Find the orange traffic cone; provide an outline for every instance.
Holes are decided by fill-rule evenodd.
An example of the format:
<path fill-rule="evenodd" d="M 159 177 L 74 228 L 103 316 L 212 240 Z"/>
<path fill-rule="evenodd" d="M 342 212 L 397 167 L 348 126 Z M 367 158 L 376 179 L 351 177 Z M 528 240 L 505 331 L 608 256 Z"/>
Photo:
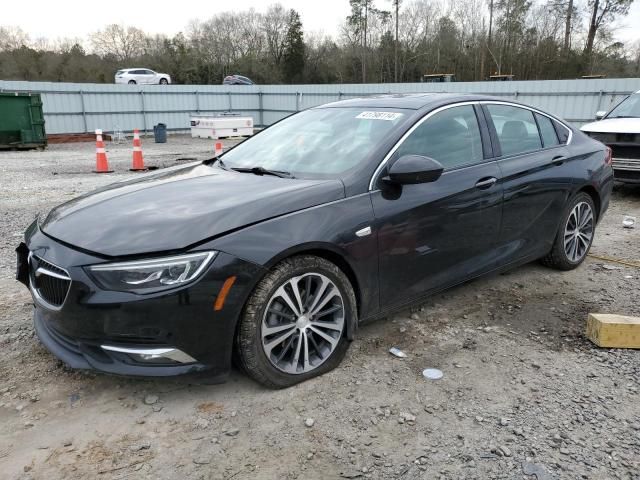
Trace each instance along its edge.
<path fill-rule="evenodd" d="M 214 155 L 217 157 L 223 153 L 223 147 L 222 142 L 216 142 L 215 145 Z"/>
<path fill-rule="evenodd" d="M 142 171 L 146 170 L 142 153 L 141 142 L 138 129 L 134 129 L 133 148 L 133 154 L 132 167 L 129 171 Z"/>
<path fill-rule="evenodd" d="M 96 166 L 95 173 L 110 173 L 114 171 L 109 169 L 108 162 L 106 154 L 105 147 L 102 137 L 102 129 L 95 129 L 96 139 Z"/>

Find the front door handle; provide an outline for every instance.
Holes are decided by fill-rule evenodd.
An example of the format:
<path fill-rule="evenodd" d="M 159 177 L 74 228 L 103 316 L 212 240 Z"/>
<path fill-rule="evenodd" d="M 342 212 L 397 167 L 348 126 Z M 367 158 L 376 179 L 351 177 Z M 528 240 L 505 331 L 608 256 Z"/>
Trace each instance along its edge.
<path fill-rule="evenodd" d="M 551 164 L 558 166 L 563 164 L 566 159 L 566 157 L 562 155 L 560 155 L 553 157 Z"/>
<path fill-rule="evenodd" d="M 481 179 L 475 184 L 476 188 L 481 189 L 487 189 L 491 187 L 497 182 L 497 178 L 493 177 L 486 177 Z"/>

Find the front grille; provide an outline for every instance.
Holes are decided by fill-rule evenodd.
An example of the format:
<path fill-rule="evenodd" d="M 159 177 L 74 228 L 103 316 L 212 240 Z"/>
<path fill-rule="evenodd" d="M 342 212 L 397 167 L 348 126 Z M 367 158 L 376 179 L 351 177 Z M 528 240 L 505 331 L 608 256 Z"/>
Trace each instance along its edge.
<path fill-rule="evenodd" d="M 588 132 L 588 135 L 592 138 L 601 142 L 605 144 L 615 143 L 616 141 L 616 135 L 617 134 L 613 133 Z"/>
<path fill-rule="evenodd" d="M 629 144 L 640 143 L 640 134 L 628 133 L 610 133 L 592 132 L 588 132 L 589 136 L 603 143 L 607 144 L 618 143 L 622 144 L 626 143 Z"/>
<path fill-rule="evenodd" d="M 612 154 L 614 158 L 635 159 L 640 160 L 640 145 L 618 145 L 613 144 L 609 145 L 612 150 Z"/>
<path fill-rule="evenodd" d="M 636 171 L 640 172 L 640 159 L 636 159 L 618 158 L 614 157 L 612 164 L 614 170 L 623 170 Z"/>
<path fill-rule="evenodd" d="M 71 279 L 65 270 L 39 257 L 32 255 L 30 261 L 32 286 L 37 294 L 48 304 L 55 307 L 60 307 L 64 302 L 71 284 Z"/>

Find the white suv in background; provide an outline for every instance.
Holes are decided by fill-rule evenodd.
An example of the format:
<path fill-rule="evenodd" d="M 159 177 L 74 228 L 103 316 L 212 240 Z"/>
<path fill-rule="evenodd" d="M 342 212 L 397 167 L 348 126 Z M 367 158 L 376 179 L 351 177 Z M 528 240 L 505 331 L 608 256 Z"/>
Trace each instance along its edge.
<path fill-rule="evenodd" d="M 115 84 L 159 84 L 166 85 L 171 83 L 171 79 L 169 75 L 165 73 L 158 73 L 150 69 L 138 68 L 132 68 L 128 69 L 122 69 L 117 71 L 115 75 Z"/>
<path fill-rule="evenodd" d="M 612 149 L 614 175 L 617 182 L 640 184 L 640 90 L 626 98 L 609 112 L 601 111 L 596 113 L 596 122 L 589 123 L 581 127 L 581 130 L 593 138 L 603 143 Z"/>

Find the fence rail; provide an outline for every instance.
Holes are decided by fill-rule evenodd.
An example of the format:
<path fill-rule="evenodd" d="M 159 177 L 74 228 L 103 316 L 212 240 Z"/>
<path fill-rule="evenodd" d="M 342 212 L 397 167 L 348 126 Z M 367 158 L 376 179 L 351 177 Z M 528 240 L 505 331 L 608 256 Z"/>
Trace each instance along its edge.
<path fill-rule="evenodd" d="M 591 121 L 596 111 L 608 109 L 631 93 L 640 89 L 640 79 L 624 79 L 571 80 L 555 81 L 473 82 L 439 83 L 334 85 L 197 86 L 178 85 L 160 86 L 143 86 L 7 81 L 0 81 L 0 91 L 25 92 L 37 92 L 42 94 L 47 133 L 86 133 L 98 128 L 108 131 L 117 130 L 130 131 L 137 128 L 147 132 L 157 123 L 165 123 L 170 130 L 188 130 L 190 114 L 215 114 L 229 112 L 252 116 L 256 126 L 266 126 L 294 112 L 325 103 L 350 98 L 384 94 L 429 92 L 472 93 L 511 98 L 551 112 L 577 125 Z"/>

